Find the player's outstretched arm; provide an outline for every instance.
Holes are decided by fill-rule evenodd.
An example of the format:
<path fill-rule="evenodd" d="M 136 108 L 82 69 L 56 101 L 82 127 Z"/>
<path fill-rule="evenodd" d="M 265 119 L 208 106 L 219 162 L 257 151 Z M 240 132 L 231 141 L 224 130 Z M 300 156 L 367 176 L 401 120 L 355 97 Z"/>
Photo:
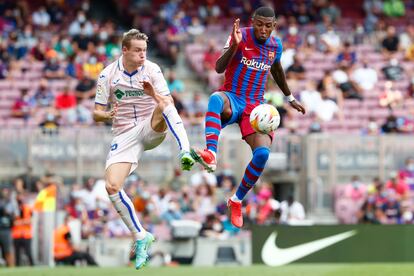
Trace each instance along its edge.
<path fill-rule="evenodd" d="M 289 97 L 289 102 L 293 108 L 302 113 L 303 114 L 305 114 L 306 110 L 305 109 L 293 96 L 288 86 L 285 75 L 284 71 L 280 62 L 281 61 L 277 61 L 275 62 L 274 62 L 270 70 L 273 77 L 275 81 L 284 94 L 285 96 Z"/>
<path fill-rule="evenodd" d="M 95 104 L 95 107 L 93 113 L 93 117 L 96 122 L 101 122 L 108 121 L 113 119 L 117 113 L 118 108 L 118 104 L 117 101 L 111 111 L 106 111 L 106 106 L 103 105 Z"/>
<path fill-rule="evenodd" d="M 234 23 L 231 38 L 231 43 L 230 47 L 226 49 L 224 53 L 221 56 L 216 62 L 216 64 L 215 68 L 216 72 L 220 74 L 223 73 L 232 59 L 237 51 L 238 46 L 242 39 L 242 33 L 241 33 L 239 24 L 241 20 L 237 18 Z"/>

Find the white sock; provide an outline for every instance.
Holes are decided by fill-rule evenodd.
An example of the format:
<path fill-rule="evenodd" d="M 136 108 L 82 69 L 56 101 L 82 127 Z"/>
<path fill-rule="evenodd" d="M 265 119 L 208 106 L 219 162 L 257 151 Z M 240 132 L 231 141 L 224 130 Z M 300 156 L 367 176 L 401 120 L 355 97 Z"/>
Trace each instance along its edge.
<path fill-rule="evenodd" d="M 236 195 L 235 193 L 231 198 L 232 201 L 235 202 L 241 202 L 243 201 L 239 199 Z"/>
<path fill-rule="evenodd" d="M 113 205 L 121 217 L 123 221 L 134 236 L 136 240 L 141 240 L 145 238 L 146 232 L 144 228 L 142 227 L 136 214 L 134 206 L 131 200 L 126 194 L 122 188 L 118 193 L 109 196 L 110 199 Z"/>
<path fill-rule="evenodd" d="M 189 151 L 190 149 L 188 137 L 181 118 L 178 113 L 174 105 L 171 104 L 166 107 L 163 112 L 163 116 L 168 126 L 168 127 L 176 140 L 179 146 L 180 150 Z"/>

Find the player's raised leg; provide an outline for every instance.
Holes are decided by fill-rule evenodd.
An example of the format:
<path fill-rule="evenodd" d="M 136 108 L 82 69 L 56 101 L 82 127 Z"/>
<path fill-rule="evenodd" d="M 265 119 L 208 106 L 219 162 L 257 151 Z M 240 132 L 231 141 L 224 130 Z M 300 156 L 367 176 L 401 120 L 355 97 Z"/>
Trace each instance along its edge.
<path fill-rule="evenodd" d="M 192 150 L 191 153 L 194 159 L 198 162 L 209 172 L 214 172 L 217 164 L 216 159 L 217 149 L 218 145 L 218 141 L 220 134 L 222 126 L 222 121 L 228 121 L 231 117 L 232 113 L 229 100 L 225 94 L 220 92 L 216 92 L 211 95 L 209 100 L 208 107 L 205 119 L 205 129 L 206 149 L 202 150 Z"/>
<path fill-rule="evenodd" d="M 151 125 L 154 130 L 158 132 L 164 132 L 167 126 L 173 135 L 179 147 L 180 151 L 180 155 L 179 156 L 182 170 L 190 170 L 195 163 L 194 159 L 190 156 L 190 147 L 188 138 L 183 122 L 176 109 L 173 100 L 171 96 L 166 96 L 156 93 L 151 83 L 146 81 L 142 81 L 143 87 L 146 94 L 154 98 L 157 103 L 157 107 L 155 108 L 151 122 Z"/>
<path fill-rule="evenodd" d="M 129 175 L 131 167 L 131 163 L 114 163 L 108 167 L 105 174 L 106 188 L 110 199 L 114 207 L 117 211 L 126 225 L 133 235 L 135 239 L 136 269 L 138 269 L 146 265 L 148 258 L 148 250 L 154 239 L 151 233 L 147 232 L 142 226 L 135 212 L 135 209 L 133 204 L 122 188 L 126 177 Z"/>
<path fill-rule="evenodd" d="M 242 207 L 242 201 L 246 195 L 255 184 L 262 173 L 268 159 L 270 153 L 271 139 L 269 135 L 255 133 L 246 137 L 245 139 L 252 149 L 253 153 L 253 156 L 246 169 L 245 173 L 237 190 L 233 196 L 228 200 L 228 206 L 230 210 L 231 214 L 231 221 L 233 225 L 240 228 L 243 224 Z"/>

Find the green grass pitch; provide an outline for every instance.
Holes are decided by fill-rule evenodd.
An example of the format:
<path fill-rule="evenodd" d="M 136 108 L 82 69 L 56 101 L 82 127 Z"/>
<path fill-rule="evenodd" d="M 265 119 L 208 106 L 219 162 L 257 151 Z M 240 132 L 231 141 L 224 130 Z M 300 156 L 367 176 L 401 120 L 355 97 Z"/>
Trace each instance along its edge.
<path fill-rule="evenodd" d="M 147 267 L 141 270 L 137 271 L 132 267 L 114 268 L 69 267 L 64 267 L 48 268 L 42 267 L 26 268 L 0 268 L 0 275 L 17 276 L 59 276 L 63 275 L 68 276 L 127 276 L 132 275 L 159 276 L 163 275 L 168 276 L 228 276 L 232 275 L 239 276 L 251 276 L 255 275 L 262 276 L 276 276 L 280 275 L 287 276 L 357 276 L 382 276 L 380 275 L 405 276 L 414 275 L 414 264 L 402 263 L 403 264 L 389 263 L 381 263 L 379 264 L 296 264 L 280 267 L 253 266 L 245 267 L 193 267 L 189 266 L 171 267 Z"/>

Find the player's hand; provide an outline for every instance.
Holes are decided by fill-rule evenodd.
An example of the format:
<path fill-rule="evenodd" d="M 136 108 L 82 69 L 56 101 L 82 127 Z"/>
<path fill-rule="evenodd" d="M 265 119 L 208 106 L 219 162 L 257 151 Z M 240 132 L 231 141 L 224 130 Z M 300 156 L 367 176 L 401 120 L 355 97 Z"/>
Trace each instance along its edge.
<path fill-rule="evenodd" d="M 239 27 L 240 20 L 241 19 L 237 18 L 234 23 L 233 25 L 232 36 L 232 43 L 235 43 L 237 45 L 241 42 L 242 38 L 242 34 L 240 30 L 240 25 Z"/>
<path fill-rule="evenodd" d="M 109 113 L 109 119 L 113 119 L 116 115 L 118 111 L 118 102 L 115 102 L 115 103 L 112 109 Z"/>
<path fill-rule="evenodd" d="M 302 104 L 295 100 L 294 99 L 291 103 L 290 101 L 290 105 L 295 109 L 303 114 L 307 113 L 306 112 L 306 111 Z"/>
<path fill-rule="evenodd" d="M 150 82 L 146 80 L 142 80 L 141 82 L 140 80 L 140 84 L 142 84 L 143 88 L 145 94 L 152 97 L 155 97 L 155 93 L 156 93 L 154 88 Z"/>

